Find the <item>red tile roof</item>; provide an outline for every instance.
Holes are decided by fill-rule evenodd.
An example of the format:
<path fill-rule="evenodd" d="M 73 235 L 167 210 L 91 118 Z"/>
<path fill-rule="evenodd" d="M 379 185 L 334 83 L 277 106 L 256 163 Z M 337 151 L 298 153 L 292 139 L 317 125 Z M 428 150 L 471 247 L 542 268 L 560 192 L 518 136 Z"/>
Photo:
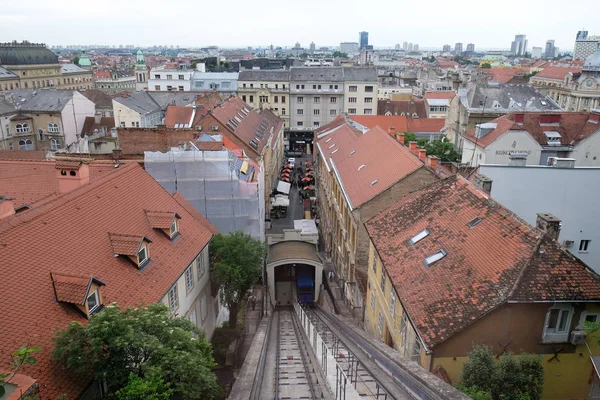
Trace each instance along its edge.
<path fill-rule="evenodd" d="M 177 213 L 165 211 L 152 211 L 146 210 L 145 212 L 148 219 L 149 223 L 152 228 L 161 229 L 170 229 L 172 223 L 175 218 L 179 218 L 179 215 Z"/>
<path fill-rule="evenodd" d="M 538 78 L 558 80 L 562 81 L 569 72 L 574 73 L 579 73 L 582 71 L 581 68 L 570 68 L 551 66 L 552 67 L 547 67 L 534 76 L 534 78 Z"/>
<path fill-rule="evenodd" d="M 416 114 L 420 118 L 426 118 L 427 116 L 426 108 L 424 100 L 378 100 L 378 115 L 385 115 L 388 113 L 395 116 L 400 116 L 404 115 L 408 118 L 412 118 L 413 114 Z"/>
<path fill-rule="evenodd" d="M 88 384 L 88 380 L 68 374 L 51 360 L 53 346 L 52 339 L 55 329 L 65 329 L 71 321 L 87 322 L 73 305 L 56 302 L 50 273 L 98 277 L 105 285 L 102 289 L 103 304 L 117 303 L 122 307 L 156 303 L 164 297 L 168 290 L 211 239 L 212 235 L 198 214 L 192 215 L 187 210 L 192 207 L 180 196 L 176 200 L 136 163 L 123 164 L 113 172 L 79 189 L 61 196 L 41 207 L 32 209 L 0 221 L 0 292 L 2 296 L 2 328 L 0 332 L 0 368 L 8 368 L 11 352 L 23 345 L 38 345 L 43 350 L 36 355 L 37 364 L 24 366 L 20 372 L 38 380 L 40 384 L 40 398 L 55 399 L 64 393 L 70 398 L 76 398 Z M 150 238 L 150 263 L 140 271 L 123 257 L 115 257 L 108 233 L 117 231 Z M 144 211 L 148 209 L 173 211 L 182 216 L 179 222 L 180 236 L 175 242 L 150 227 Z"/>
<path fill-rule="evenodd" d="M 25 205 L 32 205 L 39 201 L 58 194 L 59 192 L 58 179 L 55 168 L 56 162 L 51 160 L 43 161 L 11 160 L 0 160 L 0 187 L 1 195 L 7 195 L 13 199 L 15 207 L 19 207 Z M 113 162 L 94 161 L 89 163 L 90 181 L 91 182 L 116 171 Z"/>
<path fill-rule="evenodd" d="M 446 340 L 507 301 L 600 300 L 600 277 L 552 240 L 489 198 L 462 177 L 453 176 L 411 193 L 364 224 L 402 303 L 427 347 L 431 348 Z M 447 253 L 444 257 L 426 267 L 424 259 L 443 249 Z M 430 234 L 412 245 L 408 241 L 426 228 Z M 471 228 L 468 224 L 477 217 L 482 220 Z"/>
<path fill-rule="evenodd" d="M 87 296 L 89 287 L 94 277 L 73 274 L 55 273 L 50 273 L 53 286 L 58 301 L 82 305 L 84 304 Z M 101 282 L 102 285 L 105 285 Z"/>
<path fill-rule="evenodd" d="M 482 138 L 476 140 L 475 135 L 475 127 L 469 129 L 465 135 L 465 138 L 473 142 L 477 142 L 477 145 L 484 148 L 492 143 L 509 130 L 527 131 L 539 144 L 543 146 L 548 144 L 544 132 L 550 131 L 557 132 L 561 135 L 561 144 L 573 146 L 600 130 L 600 125 L 595 123 L 589 122 L 590 112 L 578 112 L 544 113 L 528 112 L 526 113 L 514 113 L 508 114 L 489 122 L 498 124 L 496 128 Z M 540 124 L 540 118 L 546 115 L 553 115 L 559 117 L 560 121 L 559 125 L 551 124 Z M 514 121 L 517 114 L 524 114 L 523 124 L 519 124 Z"/>
<path fill-rule="evenodd" d="M 155 128 L 118 128 L 119 144 L 122 150 L 123 154 L 128 155 L 136 154 L 143 155 L 145 151 L 156 151 L 167 152 L 173 147 L 178 147 L 180 143 L 191 141 L 198 137 L 200 132 L 190 128 L 175 128 L 157 127 Z"/>
<path fill-rule="evenodd" d="M 450 100 L 454 98 L 456 95 L 456 93 L 452 91 L 434 91 L 432 92 L 426 92 L 425 94 L 425 98 L 428 99 L 446 99 Z"/>
<path fill-rule="evenodd" d="M 124 234 L 113 233 L 109 232 L 109 238 L 114 255 L 125 255 L 136 256 L 141 244 L 145 237 L 140 235 Z"/>
<path fill-rule="evenodd" d="M 414 119 L 410 118 L 412 119 L 407 119 L 407 132 L 418 133 L 435 133 L 440 132 L 443 128 L 445 124 L 445 119 L 441 118 L 424 118 Z"/>
<path fill-rule="evenodd" d="M 363 133 L 347 122 L 340 116 L 330 123 L 317 130 L 316 135 L 321 137 L 317 139 L 318 151 L 338 176 L 350 201 L 352 208 L 357 208 L 418 169 L 425 166 L 422 162 L 404 146 L 397 142 L 387 131 L 377 126 Z"/>
<path fill-rule="evenodd" d="M 394 116 L 372 115 L 350 115 L 349 118 L 358 123 L 370 129 L 378 126 L 382 128 L 387 131 L 390 127 L 394 127 L 396 132 L 408 132 L 407 123 L 407 118 L 403 116 Z"/>
<path fill-rule="evenodd" d="M 110 79 L 111 77 L 111 72 L 109 71 L 98 71 L 94 73 L 94 79 Z"/>
<path fill-rule="evenodd" d="M 46 156 L 46 152 L 42 150 L 0 150 L 0 160 L 45 160 Z"/>
<path fill-rule="evenodd" d="M 501 83 L 502 84 L 507 83 L 512 80 L 516 77 L 522 77 L 525 73 L 525 69 L 515 68 L 491 68 L 489 69 L 482 69 L 483 73 L 484 73 L 490 77 L 490 80 Z"/>
<path fill-rule="evenodd" d="M 86 133 L 89 137 L 94 134 L 96 130 L 100 131 L 103 127 L 105 130 L 105 134 L 109 135 L 111 130 L 111 129 L 115 127 L 115 122 L 114 117 L 101 117 L 99 122 L 96 122 L 96 117 L 85 117 L 84 124 L 81 132 L 82 138 Z"/>
<path fill-rule="evenodd" d="M 186 127 L 190 127 L 190 122 L 192 115 L 194 111 L 193 107 L 189 106 L 183 106 L 169 105 L 166 110 L 164 124 L 169 128 L 175 128 L 175 125 L 180 124 L 186 125 Z"/>
<path fill-rule="evenodd" d="M 268 110 L 264 110 L 260 113 L 253 109 L 238 97 L 232 97 L 209 112 L 215 119 L 228 128 L 228 131 L 250 147 L 251 151 L 257 156 L 261 155 L 263 150 L 268 143 L 271 134 L 277 135 L 283 126 L 283 121 L 277 118 L 277 121 L 264 115 L 264 113 L 272 113 Z"/>

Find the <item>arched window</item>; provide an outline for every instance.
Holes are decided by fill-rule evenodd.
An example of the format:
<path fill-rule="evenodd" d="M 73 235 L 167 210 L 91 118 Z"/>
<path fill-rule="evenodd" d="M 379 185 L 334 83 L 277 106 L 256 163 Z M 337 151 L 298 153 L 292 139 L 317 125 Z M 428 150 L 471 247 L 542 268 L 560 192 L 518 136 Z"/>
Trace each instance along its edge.
<path fill-rule="evenodd" d="M 59 127 L 57 123 L 49 123 L 48 126 L 48 132 L 57 133 L 59 132 Z"/>
<path fill-rule="evenodd" d="M 60 146 L 60 142 L 59 139 L 54 138 L 52 139 L 51 140 L 51 150 L 55 151 L 59 150 Z"/>
<path fill-rule="evenodd" d="M 19 133 L 26 133 L 30 132 L 30 128 L 29 124 L 25 123 L 18 123 L 20 124 L 16 124 L 16 132 Z"/>
<path fill-rule="evenodd" d="M 19 143 L 19 149 L 22 150 L 33 150 L 33 142 L 29 139 L 25 139 L 27 140 L 20 140 Z"/>
<path fill-rule="evenodd" d="M 37 134 L 38 132 L 38 139 L 39 141 L 43 141 L 45 139 L 44 137 L 44 133 L 42 129 L 38 129 Z"/>

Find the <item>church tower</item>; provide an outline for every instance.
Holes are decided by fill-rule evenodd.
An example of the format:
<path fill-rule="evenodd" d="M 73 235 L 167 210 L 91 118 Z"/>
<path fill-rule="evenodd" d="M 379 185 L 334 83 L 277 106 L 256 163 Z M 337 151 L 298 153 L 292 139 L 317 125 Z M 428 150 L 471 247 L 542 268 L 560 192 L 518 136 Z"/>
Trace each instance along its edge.
<path fill-rule="evenodd" d="M 135 75 L 136 73 L 136 91 L 143 91 L 148 89 L 148 82 L 147 84 L 148 76 L 148 71 L 144 60 L 144 56 L 141 50 L 138 50 L 136 56 Z"/>

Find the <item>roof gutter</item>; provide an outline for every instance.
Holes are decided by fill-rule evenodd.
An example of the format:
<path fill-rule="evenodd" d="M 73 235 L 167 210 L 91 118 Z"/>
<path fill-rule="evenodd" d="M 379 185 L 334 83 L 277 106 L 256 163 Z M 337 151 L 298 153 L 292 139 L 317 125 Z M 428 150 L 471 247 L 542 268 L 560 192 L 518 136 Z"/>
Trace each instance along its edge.
<path fill-rule="evenodd" d="M 526 301 L 508 300 L 507 303 L 512 304 L 540 304 L 547 303 L 545 304 L 552 303 L 596 303 L 600 302 L 600 298 L 595 300 L 534 300 Z"/>
<path fill-rule="evenodd" d="M 331 172 L 331 169 L 328 162 L 327 163 L 327 159 L 326 159 L 319 143 L 317 141 L 317 146 L 319 150 L 319 154 L 324 162 L 328 172 Z"/>

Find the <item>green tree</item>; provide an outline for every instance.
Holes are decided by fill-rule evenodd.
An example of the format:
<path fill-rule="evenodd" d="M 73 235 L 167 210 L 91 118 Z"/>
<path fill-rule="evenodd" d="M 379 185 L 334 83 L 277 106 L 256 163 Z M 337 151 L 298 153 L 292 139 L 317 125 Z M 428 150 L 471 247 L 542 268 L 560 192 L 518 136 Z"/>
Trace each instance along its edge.
<path fill-rule="evenodd" d="M 12 368 L 12 372 L 8 373 L 0 373 L 0 398 L 5 394 L 5 383 L 9 383 L 13 377 L 17 374 L 20 369 L 24 364 L 35 365 L 37 360 L 32 356 L 35 353 L 40 351 L 40 348 L 36 346 L 32 347 L 21 346 L 20 348 L 13 352 L 11 356 L 12 358 L 9 364 Z"/>
<path fill-rule="evenodd" d="M 230 316 L 229 324 L 231 328 L 235 328 L 240 304 L 244 299 L 245 294 L 260 278 L 266 253 L 265 245 L 260 241 L 238 231 L 225 235 L 219 234 L 214 237 L 210 245 L 211 265 L 211 275 L 221 286 L 221 300 L 229 310 Z"/>
<path fill-rule="evenodd" d="M 491 64 L 486 62 L 487 63 L 483 63 L 481 66 L 481 68 L 486 69 L 487 69 L 491 68 Z"/>
<path fill-rule="evenodd" d="M 473 399 L 486 400 L 540 400 L 543 386 L 543 367 L 540 356 L 525 353 L 516 356 L 511 353 L 503 355 L 498 362 L 495 362 L 491 347 L 475 345 L 469 355 L 469 360 L 463 365 L 462 383 L 457 387 Z"/>
<path fill-rule="evenodd" d="M 445 137 L 440 140 L 435 140 L 424 144 L 420 144 L 420 146 L 426 149 L 428 155 L 433 155 L 438 157 L 441 161 L 446 162 L 458 162 L 461 158 L 461 154 L 457 151 L 452 143 L 450 143 Z"/>
<path fill-rule="evenodd" d="M 168 307 L 162 304 L 153 304 L 146 307 L 121 309 L 114 305 L 110 305 L 102 312 L 91 316 L 88 324 L 84 326 L 77 322 L 73 322 L 63 331 L 57 331 L 54 340 L 53 360 L 63 365 L 65 369 L 80 375 L 85 379 L 92 376 L 107 383 L 109 393 L 113 394 L 128 385 L 135 387 L 157 385 L 157 379 L 162 379 L 167 386 L 172 388 L 175 395 L 188 399 L 212 399 L 219 391 L 216 378 L 211 369 L 214 365 L 211 346 L 205 339 L 203 334 L 187 319 L 170 315 Z M 132 373 L 144 382 L 131 381 L 129 377 Z"/>
<path fill-rule="evenodd" d="M 145 379 L 133 374 L 130 374 L 128 384 L 124 387 L 116 392 L 116 397 L 120 400 L 170 400 L 174 391 L 161 379 L 157 377 L 150 377 Z"/>
<path fill-rule="evenodd" d="M 404 139 L 404 143 L 407 147 L 411 141 L 416 141 L 416 135 L 413 133 L 408 132 L 408 133 L 405 134 Z"/>
<path fill-rule="evenodd" d="M 72 58 L 72 63 L 76 65 L 80 65 L 79 64 L 80 57 L 78 56 L 76 56 Z"/>
<path fill-rule="evenodd" d="M 344 53 L 339 51 L 335 51 L 332 53 L 332 57 L 335 58 L 348 58 L 348 57 L 347 53 Z"/>

